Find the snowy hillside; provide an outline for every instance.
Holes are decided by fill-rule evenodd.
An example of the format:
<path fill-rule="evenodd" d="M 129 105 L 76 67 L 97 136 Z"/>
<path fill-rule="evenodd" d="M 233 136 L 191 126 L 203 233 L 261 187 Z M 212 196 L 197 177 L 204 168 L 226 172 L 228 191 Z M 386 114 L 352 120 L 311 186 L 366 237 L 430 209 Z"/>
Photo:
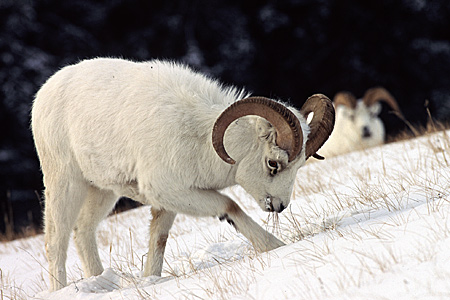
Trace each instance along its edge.
<path fill-rule="evenodd" d="M 311 163 L 300 169 L 290 207 L 280 215 L 267 214 L 238 186 L 224 191 L 239 203 L 250 216 L 288 244 L 268 253 L 256 254 L 246 239 L 227 224 L 213 218 L 193 218 L 178 214 L 171 232 L 167 245 L 162 277 L 141 278 L 140 273 L 146 256 L 150 213 L 148 206 L 112 216 L 102 222 L 98 231 L 99 246 L 105 272 L 96 278 L 83 279 L 81 264 L 71 241 L 67 265 L 69 286 L 54 293 L 47 293 L 48 278 L 43 236 L 36 237 L 0 244 L 1 299 L 274 299 L 450 299 L 450 130 L 408 141 L 400 142 Z"/>

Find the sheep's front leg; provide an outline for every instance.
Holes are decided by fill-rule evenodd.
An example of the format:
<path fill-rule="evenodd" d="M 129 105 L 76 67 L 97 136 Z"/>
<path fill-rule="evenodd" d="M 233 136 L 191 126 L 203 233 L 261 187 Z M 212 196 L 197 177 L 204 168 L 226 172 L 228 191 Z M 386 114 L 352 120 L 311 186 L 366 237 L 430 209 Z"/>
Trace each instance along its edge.
<path fill-rule="evenodd" d="M 176 213 L 169 211 L 163 209 L 159 210 L 152 207 L 151 209 L 152 217 L 150 228 L 150 233 L 149 248 L 147 260 L 144 271 L 144 276 L 148 276 L 152 275 L 161 276 L 164 254 L 166 244 L 170 228 L 171 228 L 176 215 Z"/>
<path fill-rule="evenodd" d="M 225 214 L 219 215 L 219 219 L 225 219 L 231 224 L 247 238 L 252 243 L 256 250 L 264 252 L 272 250 L 281 246 L 286 245 L 278 239 L 273 235 L 265 230 L 254 221 L 246 214 L 242 210 L 235 202 L 230 199 L 230 201 L 227 206 Z"/>
<path fill-rule="evenodd" d="M 228 221 L 252 243 L 256 250 L 261 251 L 269 251 L 284 245 L 285 244 L 273 235 L 265 230 L 249 217 L 232 199 L 213 190 L 191 190 L 189 193 L 181 195 L 177 199 L 177 203 L 179 204 L 178 211 L 188 214 L 198 216 L 214 216 L 227 219 Z"/>

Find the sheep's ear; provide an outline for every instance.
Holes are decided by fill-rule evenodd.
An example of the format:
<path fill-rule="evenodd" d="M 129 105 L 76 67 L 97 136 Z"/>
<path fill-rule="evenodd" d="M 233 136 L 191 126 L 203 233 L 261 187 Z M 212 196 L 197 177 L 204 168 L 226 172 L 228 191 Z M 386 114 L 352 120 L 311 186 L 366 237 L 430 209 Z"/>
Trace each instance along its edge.
<path fill-rule="evenodd" d="M 382 107 L 382 106 L 380 102 L 377 102 L 373 104 L 368 108 L 371 115 L 373 116 L 377 116 L 381 113 Z"/>
<path fill-rule="evenodd" d="M 274 143 L 276 142 L 276 131 L 274 127 L 266 120 L 262 118 L 257 118 L 256 123 L 256 128 L 258 135 L 261 139 L 267 140 Z"/>

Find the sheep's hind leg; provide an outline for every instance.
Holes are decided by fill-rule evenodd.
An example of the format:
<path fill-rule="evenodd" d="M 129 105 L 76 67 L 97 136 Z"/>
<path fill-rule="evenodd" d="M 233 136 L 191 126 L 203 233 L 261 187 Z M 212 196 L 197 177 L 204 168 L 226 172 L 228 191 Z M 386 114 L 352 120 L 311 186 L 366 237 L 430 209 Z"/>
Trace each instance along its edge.
<path fill-rule="evenodd" d="M 96 238 L 96 230 L 100 221 L 104 219 L 113 208 L 118 199 L 113 192 L 98 189 L 94 187 L 90 186 L 83 206 L 76 223 L 74 230 L 74 239 L 78 254 L 81 260 L 85 277 L 97 276 L 103 272 L 103 267 L 100 258 Z"/>
<path fill-rule="evenodd" d="M 152 218 L 150 228 L 149 250 L 147 260 L 144 271 L 144 276 L 148 276 L 152 275 L 161 276 L 164 254 L 166 244 L 170 228 L 171 228 L 176 215 L 176 213 L 162 209 L 157 209 L 153 207 L 151 208 Z"/>
<path fill-rule="evenodd" d="M 65 266 L 70 235 L 75 223 L 84 199 L 86 188 L 83 183 L 73 182 L 68 182 L 64 180 L 54 180 L 46 183 L 44 176 L 44 183 L 46 184 L 45 197 L 45 246 L 49 265 L 50 285 L 50 290 L 53 291 L 60 289 L 67 285 L 66 270 Z"/>

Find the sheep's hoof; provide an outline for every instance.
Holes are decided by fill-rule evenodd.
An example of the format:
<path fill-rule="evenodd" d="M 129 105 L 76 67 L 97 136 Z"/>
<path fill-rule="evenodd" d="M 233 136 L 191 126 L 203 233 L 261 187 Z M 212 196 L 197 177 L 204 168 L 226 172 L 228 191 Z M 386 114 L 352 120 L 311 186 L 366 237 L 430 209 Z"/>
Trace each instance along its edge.
<path fill-rule="evenodd" d="M 219 220 L 222 221 L 226 220 L 227 222 L 235 228 L 236 228 L 235 224 L 233 220 L 229 218 L 228 214 L 224 214 L 224 215 L 219 216 Z"/>

